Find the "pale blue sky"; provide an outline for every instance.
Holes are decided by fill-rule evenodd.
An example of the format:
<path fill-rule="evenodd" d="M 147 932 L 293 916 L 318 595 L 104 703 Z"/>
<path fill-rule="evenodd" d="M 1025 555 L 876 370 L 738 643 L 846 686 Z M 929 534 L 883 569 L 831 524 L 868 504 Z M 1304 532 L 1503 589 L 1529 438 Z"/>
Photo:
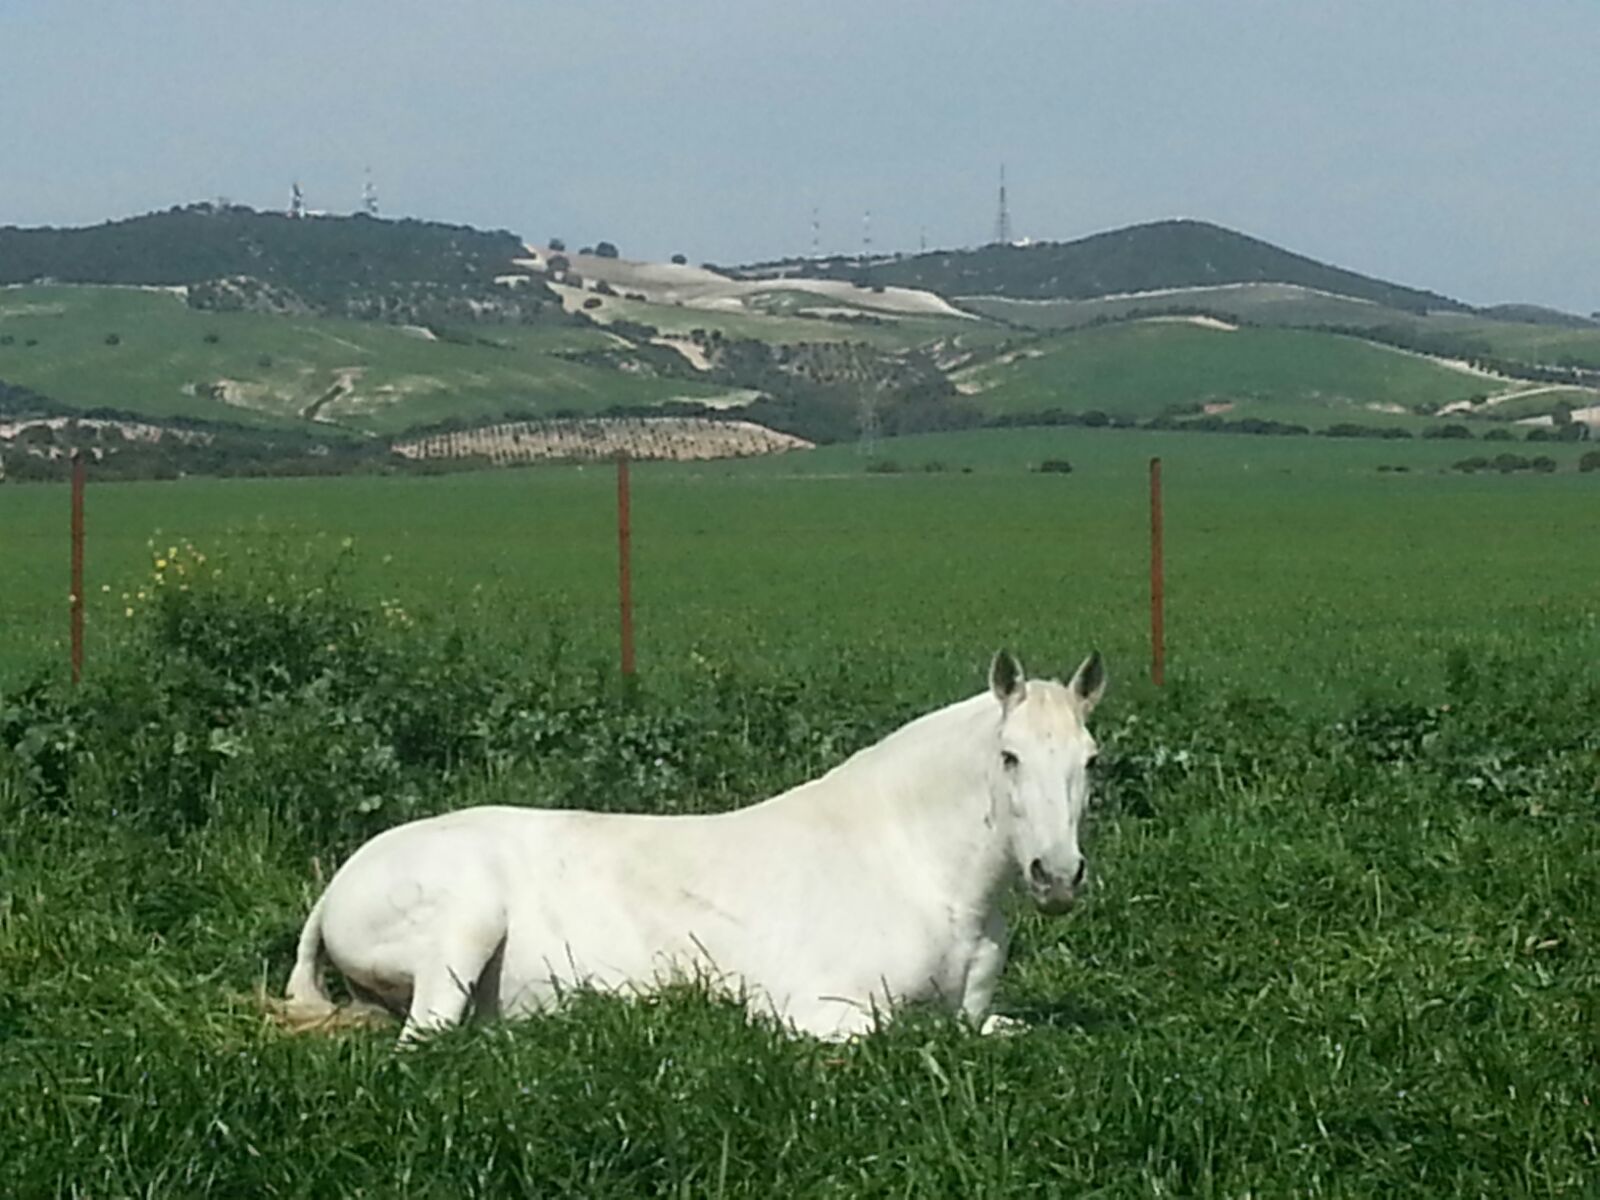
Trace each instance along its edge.
<path fill-rule="evenodd" d="M 297 176 L 314 207 L 355 208 L 365 165 L 372 165 L 384 211 L 512 229 L 533 239 L 614 240 L 625 253 L 730 262 L 807 251 L 812 205 L 821 209 L 824 250 L 858 249 L 863 211 L 871 208 L 876 249 L 979 244 L 993 229 L 997 165 L 1007 163 L 1016 232 L 1058 240 L 1138 221 L 1180 215 L 1210 219 L 1334 263 L 1479 302 L 1530 300 L 1588 312 L 1600 308 L 1600 3 L 1595 0 L 1147 0 L 1077 2 L 597 0 L 544 4 L 523 0 L 0 0 L 0 224 L 84 224 L 220 194 L 259 207 L 282 207 Z"/>

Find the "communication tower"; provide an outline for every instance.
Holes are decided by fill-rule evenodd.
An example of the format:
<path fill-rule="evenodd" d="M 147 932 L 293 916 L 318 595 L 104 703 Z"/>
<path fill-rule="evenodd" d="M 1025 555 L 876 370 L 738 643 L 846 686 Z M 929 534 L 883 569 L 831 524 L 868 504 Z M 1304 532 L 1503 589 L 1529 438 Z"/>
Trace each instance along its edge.
<path fill-rule="evenodd" d="M 998 207 L 993 240 L 995 244 L 1008 245 L 1012 242 L 1012 226 L 1008 205 L 1004 163 L 1000 168 Z"/>
<path fill-rule="evenodd" d="M 820 226 L 819 209 L 814 206 L 811 212 L 811 258 L 816 259 L 820 258 Z"/>
<path fill-rule="evenodd" d="M 362 194 L 362 210 L 367 216 L 375 218 L 379 215 L 378 199 L 376 187 L 372 179 L 370 166 L 365 169 L 365 179 Z"/>
<path fill-rule="evenodd" d="M 857 415 L 859 432 L 858 453 L 862 455 L 868 455 L 876 451 L 880 428 L 878 404 L 878 395 L 876 389 L 868 385 L 863 391 L 857 405 Z"/>
<path fill-rule="evenodd" d="M 292 185 L 290 207 L 287 215 L 294 219 L 300 219 L 306 216 L 305 200 L 301 186 L 297 180 Z"/>

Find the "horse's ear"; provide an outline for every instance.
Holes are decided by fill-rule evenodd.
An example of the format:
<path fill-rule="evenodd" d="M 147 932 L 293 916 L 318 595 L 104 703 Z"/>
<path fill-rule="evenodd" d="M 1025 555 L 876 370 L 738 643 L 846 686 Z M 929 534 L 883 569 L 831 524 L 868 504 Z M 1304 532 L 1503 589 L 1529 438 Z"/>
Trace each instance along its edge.
<path fill-rule="evenodd" d="M 1007 710 L 1021 700 L 1025 690 L 1025 678 L 1022 667 L 1014 656 L 1002 649 L 996 652 L 991 664 L 989 679 L 991 691 Z"/>
<path fill-rule="evenodd" d="M 1107 685 L 1107 676 L 1100 651 L 1095 650 L 1083 662 L 1074 674 L 1068 688 L 1079 705 L 1081 715 L 1086 719 L 1103 696 Z"/>

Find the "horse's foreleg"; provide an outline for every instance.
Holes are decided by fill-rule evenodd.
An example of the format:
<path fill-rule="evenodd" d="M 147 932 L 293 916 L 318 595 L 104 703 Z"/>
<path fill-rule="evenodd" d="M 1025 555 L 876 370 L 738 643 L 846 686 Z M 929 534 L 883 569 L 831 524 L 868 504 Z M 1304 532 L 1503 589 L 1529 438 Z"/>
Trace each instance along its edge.
<path fill-rule="evenodd" d="M 961 1002 L 961 1011 L 970 1023 L 988 1033 L 997 1022 L 990 1022 L 990 1009 L 1000 976 L 1008 957 L 1009 930 L 1002 914 L 996 910 L 988 916 L 980 933 L 966 974 Z"/>

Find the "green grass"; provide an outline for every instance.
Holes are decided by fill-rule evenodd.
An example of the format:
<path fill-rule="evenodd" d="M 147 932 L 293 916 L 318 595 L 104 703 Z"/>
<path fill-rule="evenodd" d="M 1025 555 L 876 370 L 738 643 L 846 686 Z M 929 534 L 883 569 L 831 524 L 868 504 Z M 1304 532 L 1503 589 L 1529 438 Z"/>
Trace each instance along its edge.
<path fill-rule="evenodd" d="M 1600 984 L 1600 743 L 1595 734 L 1600 627 L 1592 517 L 1598 477 L 1572 471 L 1579 447 L 1550 445 L 1556 476 L 1466 477 L 1441 470 L 1464 446 L 1068 430 L 926 436 L 879 445 L 905 472 L 869 475 L 853 447 L 746 463 L 635 467 L 634 538 L 642 686 L 626 705 L 615 682 L 613 475 L 607 470 L 529 470 L 434 478 L 103 485 L 90 491 L 90 679 L 74 701 L 0 686 L 0 1094 L 29 1100 L 0 1106 L 0 1193 L 127 1195 L 1588 1195 L 1600 1173 L 1595 991 Z M 315 882 L 367 831 L 409 814 L 489 801 L 694 811 L 738 804 L 816 774 L 913 713 L 974 691 L 995 645 L 1012 645 L 1036 673 L 1065 671 L 1093 644 L 1107 651 L 1113 688 L 1096 721 L 1104 759 L 1088 845 L 1097 887 L 1068 919 L 1024 913 L 998 1003 L 1031 1027 L 1016 1038 L 981 1039 L 928 1014 L 846 1047 L 791 1041 L 691 992 L 635 1005 L 589 998 L 553 1018 L 461 1030 L 407 1055 L 390 1050 L 392 1031 L 290 1039 L 261 1022 L 252 990 L 281 987 Z M 62 665 L 66 489 L 0 487 L 0 551 L 7 587 L 0 681 Z M 125 619 L 120 591 L 148 579 L 154 549 L 193 537 L 225 574 L 161 605 L 220 598 L 211 622 L 166 635 L 146 599 Z M 1170 687 L 1160 695 L 1145 682 L 1146 462 L 1155 453 L 1166 468 Z M 343 610 L 313 593 L 344 535 L 355 536 Z M 302 685 L 273 673 L 297 646 L 317 665 Z M 1029 473 L 1045 457 L 1072 460 L 1070 476 Z"/>
<path fill-rule="evenodd" d="M 1093 409 L 1134 417 L 1153 417 L 1173 405 L 1217 401 L 1236 405 L 1229 417 L 1251 416 L 1323 425 L 1344 421 L 1381 425 L 1387 415 L 1372 405 L 1434 406 L 1484 393 L 1485 381 L 1388 348 L 1350 338 L 1299 330 L 1243 328 L 1227 332 L 1174 321 L 1152 321 L 1099 327 L 1042 339 L 1010 362 L 997 361 L 962 371 L 960 378 L 979 389 L 971 400 L 991 412 L 1029 412 L 1054 407 L 1080 412 Z"/>
<path fill-rule="evenodd" d="M 589 410 L 711 395 L 720 390 L 689 381 L 644 378 L 565 361 L 552 352 L 603 347 L 612 340 L 601 331 L 576 327 L 487 328 L 482 333 L 501 347 L 432 341 L 390 326 L 339 320 L 202 312 L 188 308 L 180 298 L 159 291 L 88 287 L 29 287 L 0 289 L 0 355 L 0 378 L 79 408 L 112 407 L 155 417 L 190 416 L 245 422 L 294 423 L 336 384 L 341 372 L 353 371 L 353 394 L 330 403 L 321 415 L 357 431 L 385 434 L 451 417 L 490 418 L 511 410 L 544 416 L 562 409 Z M 220 403 L 196 386 L 235 380 L 241 403 Z M 105 344 L 114 333 L 120 344 Z"/>
<path fill-rule="evenodd" d="M 1489 321 L 1442 314 L 1429 318 L 1423 328 L 1457 332 L 1483 339 L 1497 356 L 1533 363 L 1578 366 L 1600 371 L 1600 329 L 1567 328 L 1559 326 L 1514 322 Z"/>

